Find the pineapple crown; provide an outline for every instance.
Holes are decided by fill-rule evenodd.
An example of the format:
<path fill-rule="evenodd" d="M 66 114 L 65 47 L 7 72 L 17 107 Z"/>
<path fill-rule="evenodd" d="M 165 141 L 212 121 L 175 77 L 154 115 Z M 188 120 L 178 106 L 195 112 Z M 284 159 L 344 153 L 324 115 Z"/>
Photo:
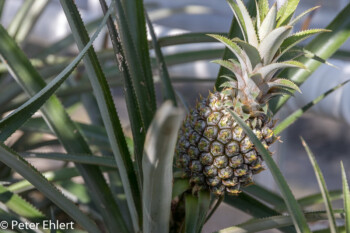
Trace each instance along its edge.
<path fill-rule="evenodd" d="M 296 50 L 291 50 L 295 45 L 315 34 L 322 32 L 329 31 L 324 29 L 315 29 L 305 30 L 291 34 L 294 25 L 304 16 L 308 13 L 318 8 L 318 6 L 307 10 L 291 20 L 299 1 L 289 0 L 278 10 L 276 2 L 269 8 L 268 0 L 256 0 L 256 17 L 252 18 L 249 14 L 242 0 L 227 0 L 233 12 L 242 32 L 243 40 L 238 38 L 230 39 L 221 35 L 207 34 L 225 45 L 235 55 L 236 59 L 222 60 L 215 60 L 214 62 L 230 70 L 234 75 L 234 77 L 225 75 L 221 77 L 229 80 L 222 84 L 223 91 L 229 92 L 240 100 L 239 105 L 248 108 L 248 112 L 260 111 L 262 107 L 272 98 L 279 95 L 287 94 L 292 95 L 293 90 L 300 91 L 299 87 L 290 80 L 277 77 L 279 70 L 292 67 L 306 69 L 303 64 L 292 59 L 304 54 L 299 50 L 296 57 Z"/>

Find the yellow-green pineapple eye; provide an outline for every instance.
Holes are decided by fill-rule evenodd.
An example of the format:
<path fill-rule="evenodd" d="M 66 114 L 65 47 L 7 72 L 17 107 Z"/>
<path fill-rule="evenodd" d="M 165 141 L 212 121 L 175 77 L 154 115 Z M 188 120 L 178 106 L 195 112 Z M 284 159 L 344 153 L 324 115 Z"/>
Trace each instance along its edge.
<path fill-rule="evenodd" d="M 245 153 L 252 149 L 254 145 L 250 140 L 249 137 L 245 137 L 241 143 L 241 148 L 240 148 L 243 153 Z"/>
<path fill-rule="evenodd" d="M 217 138 L 218 138 L 218 140 L 224 144 L 228 143 L 232 138 L 232 134 L 230 129 L 224 129 L 220 130 L 220 131 Z"/>
<path fill-rule="evenodd" d="M 205 121 L 201 120 L 200 120 L 196 122 L 194 128 L 197 132 L 201 134 L 205 128 L 206 126 L 206 125 Z"/>
<path fill-rule="evenodd" d="M 217 185 L 219 186 L 211 187 L 211 192 L 216 195 L 219 196 L 223 195 L 225 190 L 225 186 L 223 185 Z"/>
<path fill-rule="evenodd" d="M 224 116 L 223 116 L 219 122 L 218 126 L 219 126 L 220 129 L 231 129 L 231 128 L 233 125 L 233 120 L 231 116 L 226 115 Z"/>
<path fill-rule="evenodd" d="M 216 126 L 220 120 L 222 115 L 220 112 L 214 112 L 210 114 L 207 119 L 207 125 L 211 125 Z"/>
<path fill-rule="evenodd" d="M 214 159 L 214 164 L 213 162 L 214 166 L 216 166 L 218 168 L 223 168 L 227 166 L 228 164 L 228 160 L 226 156 L 219 156 Z"/>
<path fill-rule="evenodd" d="M 224 167 L 226 168 L 219 169 L 218 174 L 218 176 L 222 179 L 227 179 L 233 176 L 234 174 L 234 173 L 233 169 L 229 167 Z"/>
<path fill-rule="evenodd" d="M 215 126 L 208 126 L 205 130 L 203 134 L 205 137 L 211 141 L 215 140 L 215 139 L 217 136 L 218 132 L 218 128 Z"/>
<path fill-rule="evenodd" d="M 189 141 L 191 145 L 196 145 L 200 139 L 201 137 L 197 132 L 193 131 L 189 137 Z"/>
<path fill-rule="evenodd" d="M 238 178 L 236 177 L 232 177 L 228 179 L 223 179 L 222 182 L 226 187 L 232 187 L 237 185 L 238 183 Z"/>
<path fill-rule="evenodd" d="M 204 184 L 205 182 L 205 177 L 201 174 L 195 173 L 193 174 L 192 175 L 190 181 L 190 183 L 199 184 Z"/>
<path fill-rule="evenodd" d="M 208 185 L 211 186 L 216 186 L 220 184 L 221 183 L 221 179 L 218 177 L 216 176 L 212 178 L 207 178 L 207 180 L 206 180 Z"/>
<path fill-rule="evenodd" d="M 225 148 L 225 152 L 226 156 L 230 157 L 234 157 L 233 156 L 238 154 L 239 150 L 239 146 L 238 142 L 234 141 L 233 141 L 229 143 L 228 143 Z"/>
<path fill-rule="evenodd" d="M 205 166 L 203 171 L 206 176 L 209 177 L 213 177 L 217 176 L 218 172 L 217 168 L 213 165 L 209 165 L 211 166 Z"/>
<path fill-rule="evenodd" d="M 257 160 L 257 154 L 255 150 L 251 150 L 253 151 L 250 151 L 245 154 L 244 155 L 244 161 L 246 164 L 250 164 Z"/>
<path fill-rule="evenodd" d="M 213 156 L 218 156 L 223 155 L 224 150 L 224 146 L 219 142 L 216 141 L 212 143 L 210 151 Z"/>
<path fill-rule="evenodd" d="M 233 168 L 237 168 L 241 166 L 243 163 L 243 159 L 242 155 L 239 155 L 235 156 L 231 158 L 230 158 L 229 162 L 229 166 Z"/>
<path fill-rule="evenodd" d="M 202 137 L 199 142 L 198 145 L 199 150 L 203 152 L 209 152 L 210 144 L 210 142 L 206 139 Z"/>
<path fill-rule="evenodd" d="M 236 186 L 230 187 L 226 187 L 226 191 L 230 194 L 232 195 L 236 195 L 240 193 L 241 192 L 240 190 L 240 186 L 239 182 Z"/>
<path fill-rule="evenodd" d="M 190 157 L 190 158 L 194 160 L 198 159 L 199 156 L 199 152 L 200 153 L 198 148 L 194 146 L 190 146 L 187 152 L 187 153 Z"/>
<path fill-rule="evenodd" d="M 211 165 L 213 162 L 213 156 L 209 153 L 202 153 L 200 156 L 200 162 L 204 165 Z"/>
<path fill-rule="evenodd" d="M 177 162 L 179 167 L 185 168 L 189 166 L 191 159 L 187 154 L 182 154 L 178 157 Z"/>
<path fill-rule="evenodd" d="M 190 168 L 192 172 L 198 172 L 202 171 L 202 167 L 203 167 L 201 163 L 199 162 L 201 161 L 196 160 L 192 160 L 190 164 Z"/>
<path fill-rule="evenodd" d="M 233 129 L 232 134 L 232 138 L 236 141 L 241 141 L 245 136 L 245 134 L 243 130 L 240 126 L 237 126 Z"/>
<path fill-rule="evenodd" d="M 240 177 L 246 175 L 248 171 L 248 167 L 247 165 L 243 165 L 239 167 L 235 169 L 234 168 L 234 172 L 235 176 Z"/>

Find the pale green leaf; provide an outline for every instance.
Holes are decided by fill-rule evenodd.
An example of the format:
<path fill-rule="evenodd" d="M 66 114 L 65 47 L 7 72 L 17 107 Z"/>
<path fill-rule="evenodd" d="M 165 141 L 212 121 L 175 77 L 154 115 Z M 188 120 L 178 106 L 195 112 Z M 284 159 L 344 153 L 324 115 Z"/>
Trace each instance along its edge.
<path fill-rule="evenodd" d="M 280 87 L 284 87 L 292 89 L 297 91 L 301 93 L 301 91 L 297 85 L 291 81 L 287 79 L 280 78 L 275 80 L 274 80 L 271 82 L 267 84 L 271 87 L 275 86 Z"/>
<path fill-rule="evenodd" d="M 345 170 L 342 161 L 341 163 L 342 180 L 343 188 L 343 196 L 344 202 L 345 220 L 345 224 L 346 232 L 350 232 L 350 194 L 349 187 L 347 179 Z"/>
<path fill-rule="evenodd" d="M 302 143 L 307 153 L 314 170 L 321 192 L 324 202 L 330 227 L 330 232 L 333 233 L 337 233 L 336 223 L 334 213 L 330 199 L 329 193 L 322 173 L 316 160 L 313 153 L 312 152 L 302 137 L 301 139 Z"/>
<path fill-rule="evenodd" d="M 254 25 L 251 17 L 247 9 L 244 4 L 241 0 L 236 0 L 237 6 L 240 12 L 241 12 L 242 18 L 244 22 L 244 30 L 245 30 L 247 35 L 247 39 L 246 41 L 253 46 L 257 47 L 258 45 L 258 40 Z M 232 8 L 232 0 L 228 0 L 228 1 Z"/>
<path fill-rule="evenodd" d="M 258 30 L 260 41 L 261 41 L 275 28 L 276 24 L 277 6 L 276 2 L 269 11 L 264 20 L 259 28 L 259 32 Z"/>
<path fill-rule="evenodd" d="M 292 21 L 288 23 L 288 25 L 293 26 L 303 17 L 307 14 L 319 8 L 320 8 L 320 6 L 316 6 L 314 7 L 309 9 L 303 12 L 292 20 Z"/>
<path fill-rule="evenodd" d="M 171 210 L 172 190 L 172 181 L 173 177 L 172 170 L 172 164 L 178 131 L 182 122 L 184 113 L 179 109 L 173 107 L 170 101 L 164 103 L 160 109 L 157 112 L 147 133 L 144 150 L 144 154 L 142 162 L 143 174 L 144 179 L 143 184 L 142 199 L 143 197 L 143 232 L 148 233 L 160 233 L 167 232 L 169 228 L 169 219 Z"/>
<path fill-rule="evenodd" d="M 264 65 L 269 64 L 272 60 L 283 42 L 288 36 L 292 29 L 292 27 L 288 26 L 284 26 L 286 27 L 280 27 L 275 29 L 264 38 L 260 44 L 258 49 L 263 60 Z"/>
<path fill-rule="evenodd" d="M 308 29 L 310 30 L 306 30 L 295 33 L 292 35 L 286 38 L 281 45 L 281 51 L 275 59 L 276 61 L 284 54 L 289 50 L 299 43 L 315 34 L 325 32 L 330 32 L 329 30 L 323 29 Z"/>
<path fill-rule="evenodd" d="M 286 5 L 283 11 L 283 13 L 280 17 L 277 24 L 277 27 L 283 26 L 288 24 L 291 19 L 292 18 L 295 11 L 298 5 L 300 0 L 286 0 L 288 1 L 284 4 Z"/>
<path fill-rule="evenodd" d="M 259 16 L 260 18 L 260 22 L 263 22 L 265 18 L 269 11 L 269 4 L 268 0 L 257 0 Z"/>
<path fill-rule="evenodd" d="M 237 38 L 236 38 L 232 40 L 232 41 L 236 42 L 243 50 L 247 55 L 251 64 L 252 69 L 254 69 L 257 64 L 261 63 L 261 60 L 259 52 L 256 47 L 255 47 L 248 43 Z"/>

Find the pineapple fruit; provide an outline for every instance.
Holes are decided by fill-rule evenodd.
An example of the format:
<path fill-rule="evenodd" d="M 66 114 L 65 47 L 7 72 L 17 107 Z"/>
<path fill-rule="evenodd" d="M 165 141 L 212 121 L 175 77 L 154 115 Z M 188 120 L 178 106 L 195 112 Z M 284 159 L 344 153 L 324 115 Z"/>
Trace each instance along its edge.
<path fill-rule="evenodd" d="M 176 167 L 183 169 L 184 176 L 189 178 L 194 190 L 209 189 L 214 195 L 233 194 L 238 194 L 241 187 L 253 182 L 252 176 L 264 170 L 263 159 L 241 127 L 237 124 L 227 109 L 234 111 L 248 124 L 255 134 L 267 149 L 277 138 L 273 133 L 274 121 L 271 114 L 268 110 L 268 101 L 275 96 L 286 94 L 291 94 L 295 90 L 300 91 L 297 85 L 289 80 L 278 77 L 278 71 L 285 68 L 305 68 L 302 63 L 289 59 L 296 54 L 290 50 L 296 44 L 314 34 L 326 30 L 318 29 L 313 29 L 291 34 L 294 24 L 307 13 L 316 8 L 311 9 L 301 14 L 293 20 L 286 13 L 287 5 L 277 10 L 276 2 L 270 9 L 267 0 L 257 1 L 257 14 L 255 18 L 251 18 L 246 8 L 241 0 L 227 0 L 242 30 L 243 40 L 238 38 L 230 39 L 220 35 L 209 35 L 222 43 L 231 50 L 235 57 L 228 60 L 218 60 L 212 61 L 226 68 L 233 74 L 222 76 L 226 81 L 221 86 L 222 90 L 209 93 L 207 98 L 201 98 L 184 121 L 180 130 L 176 150 Z"/>

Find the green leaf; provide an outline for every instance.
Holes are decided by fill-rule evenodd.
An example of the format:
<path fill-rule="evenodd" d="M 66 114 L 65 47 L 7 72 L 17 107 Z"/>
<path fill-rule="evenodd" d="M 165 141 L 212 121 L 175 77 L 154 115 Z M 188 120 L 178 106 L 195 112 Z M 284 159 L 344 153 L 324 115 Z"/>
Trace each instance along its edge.
<path fill-rule="evenodd" d="M 243 188 L 243 192 L 260 199 L 261 200 L 275 207 L 279 206 L 280 205 L 284 205 L 284 201 L 282 197 L 278 194 L 271 191 L 257 184 L 256 184 Z"/>
<path fill-rule="evenodd" d="M 323 33 L 314 38 L 305 48 L 325 60 L 332 56 L 350 36 L 350 17 L 348 17 L 350 13 L 350 4 L 348 4 L 337 16 L 327 28 L 332 32 L 327 33 Z M 297 70 L 285 71 L 281 73 L 281 77 L 284 77 L 294 82 L 299 86 L 323 63 L 319 62 L 310 58 L 301 57 L 296 60 L 302 63 L 306 66 L 308 70 Z M 269 103 L 269 107 L 274 114 L 280 109 L 289 98 L 288 96 L 276 98 Z"/>
<path fill-rule="evenodd" d="M 244 130 L 256 147 L 258 151 L 262 156 L 264 160 L 269 168 L 273 176 L 275 181 L 279 188 L 286 204 L 288 208 L 288 211 L 292 218 L 295 227 L 297 232 L 301 232 L 305 233 L 310 232 L 310 230 L 306 220 L 300 207 L 292 193 L 288 185 L 281 172 L 272 158 L 269 152 L 265 148 L 256 136 L 252 131 L 238 115 L 229 109 L 227 109 L 230 113 Z"/>
<path fill-rule="evenodd" d="M 268 0 L 258 0 L 257 2 L 258 6 L 258 10 L 260 19 L 260 22 L 263 22 L 265 18 L 269 11 L 269 4 Z"/>
<path fill-rule="evenodd" d="M 55 160 L 56 160 L 79 163 L 96 165 L 99 166 L 103 166 L 108 167 L 117 168 L 117 165 L 114 158 L 110 156 L 98 156 L 90 155 L 86 154 L 86 155 L 67 154 L 54 152 L 50 153 L 36 153 L 28 152 L 26 153 L 20 153 L 21 156 L 28 158 L 39 158 Z"/>
<path fill-rule="evenodd" d="M 244 192 L 235 197 L 235 196 L 226 195 L 224 201 L 225 203 L 246 213 L 254 217 L 255 218 L 264 218 L 272 216 L 278 215 L 281 213 L 269 207 L 258 199 L 249 195 L 244 191 Z M 282 232 L 291 233 L 295 233 L 295 231 L 294 227 L 282 227 L 278 229 L 282 231 Z M 282 201 L 283 203 L 283 198 Z"/>
<path fill-rule="evenodd" d="M 214 34 L 216 33 L 227 37 L 227 33 L 207 32 L 202 32 L 198 33 L 185 33 L 177 35 L 169 36 L 162 37 L 158 38 L 158 42 L 159 46 L 164 47 L 169 46 L 186 44 L 193 43 L 203 43 L 212 42 L 216 42 L 218 41 L 213 38 L 208 36 L 208 34 Z M 154 48 L 151 42 L 150 44 L 150 48 Z"/>
<path fill-rule="evenodd" d="M 14 37 L 18 43 L 20 43 L 24 41 L 35 25 L 35 24 L 46 8 L 50 1 L 48 0 L 36 0 L 32 2 L 32 3 L 29 10 L 26 13 L 25 17 L 21 23 L 20 23 L 18 28 L 15 34 L 14 33 Z"/>
<path fill-rule="evenodd" d="M 185 232 L 188 233 L 200 233 L 204 223 L 207 211 L 209 210 L 210 200 L 210 193 L 207 191 L 199 191 L 198 196 L 199 197 L 196 197 L 191 194 L 186 194 L 185 197 L 185 207 L 186 211 L 185 222 Z"/>
<path fill-rule="evenodd" d="M 0 184 L 0 202 L 1 202 L 10 210 L 18 215 L 27 219 L 34 222 L 41 223 L 42 223 L 42 221 L 46 219 L 46 216 L 40 211 L 31 204 L 18 195 L 10 191 L 6 188 Z"/>
<path fill-rule="evenodd" d="M 284 54 L 297 44 L 310 37 L 318 33 L 326 32 L 330 32 L 329 30 L 323 29 L 308 29 L 310 30 L 306 30 L 298 32 L 290 36 L 284 40 L 281 46 L 281 51 L 278 55 L 274 60 L 276 61 Z"/>
<path fill-rule="evenodd" d="M 144 64 L 142 58 L 134 44 L 133 39 L 123 7 L 120 0 L 113 0 L 113 4 L 116 6 L 117 14 L 117 27 L 120 37 L 121 42 L 125 57 L 121 58 L 125 60 L 130 72 L 132 82 L 135 89 L 135 93 L 138 101 L 145 129 L 141 130 L 147 130 L 149 126 L 155 112 L 156 107 L 154 97 L 154 92 L 148 90 L 152 89 L 148 86 L 153 85 L 146 77 L 147 76 L 146 72 L 143 68 L 143 65 L 140 66 L 140 64 Z M 145 25 L 140 25 L 141 28 Z"/>
<path fill-rule="evenodd" d="M 133 223 L 134 231 L 139 231 L 139 219 L 141 215 L 141 205 L 140 188 L 138 185 L 142 182 L 137 180 L 133 164 L 126 142 L 120 120 L 116 111 L 113 99 L 111 94 L 110 89 L 94 50 L 93 48 L 89 48 L 87 54 L 84 58 L 84 63 L 87 70 L 102 117 L 104 125 L 106 129 L 110 144 L 116 161 L 123 185 Z M 68 1 L 62 0 L 60 1 L 78 46 L 79 50 L 83 50 L 84 46 L 88 43 L 89 37 L 83 23 L 75 4 L 73 1 Z M 111 225 L 109 230 L 116 229 L 115 226 Z"/>
<path fill-rule="evenodd" d="M 172 199 L 173 199 L 178 196 L 182 194 L 187 190 L 190 188 L 190 184 L 188 179 L 175 179 L 173 186 L 172 195 Z"/>
<path fill-rule="evenodd" d="M 327 91 L 318 97 L 301 108 L 295 111 L 291 114 L 274 128 L 274 134 L 277 135 L 279 134 L 293 123 L 298 119 L 307 111 L 312 107 L 318 103 L 330 94 L 334 92 L 336 90 L 342 87 L 347 83 L 350 81 L 348 80 L 344 82 Z"/>
<path fill-rule="evenodd" d="M 170 101 L 163 103 L 162 107 L 157 112 L 147 133 L 144 150 L 144 154 L 142 163 L 144 179 L 142 192 L 143 204 L 143 232 L 150 233 L 158 233 L 167 232 L 169 228 L 169 220 L 171 211 L 172 189 L 172 164 L 177 137 L 178 131 L 182 122 L 184 114 L 181 110 L 173 107 Z"/>
<path fill-rule="evenodd" d="M 239 84 L 245 85 L 245 80 L 242 78 L 241 71 L 242 68 L 237 64 L 236 64 L 231 61 L 217 60 L 215 60 L 210 62 L 214 63 L 219 64 L 219 65 L 224 67 L 228 69 L 234 74 L 236 78 L 239 82 Z M 227 85 L 224 83 L 220 86 L 225 85 Z M 232 87 L 231 85 L 230 87 Z"/>
<path fill-rule="evenodd" d="M 295 11 L 298 5 L 300 0 L 289 0 L 285 3 L 285 7 L 281 7 L 283 8 L 283 11 L 282 16 L 281 14 L 277 23 L 277 27 L 283 26 L 288 24 L 291 19 L 292 18 Z"/>
<path fill-rule="evenodd" d="M 280 27 L 275 29 L 264 38 L 261 42 L 258 48 L 259 51 L 262 59 L 263 59 L 263 64 L 266 65 L 270 63 L 278 50 L 283 42 L 288 36 L 292 29 L 292 27 L 290 26 L 283 26 L 285 27 Z"/>
<path fill-rule="evenodd" d="M 115 52 L 115 59 L 118 65 L 118 69 L 114 68 L 114 70 L 118 70 L 122 75 L 124 85 L 125 97 L 131 129 L 132 131 L 134 142 L 133 154 L 135 158 L 136 162 L 135 162 L 137 174 L 138 174 L 140 184 L 142 181 L 142 165 L 143 148 L 145 137 L 145 126 L 142 120 L 142 114 L 140 108 L 140 104 L 137 99 L 130 72 L 125 60 L 124 59 L 124 52 L 113 19 L 109 17 L 107 24 L 112 43 L 114 54 Z M 106 14 L 108 8 L 105 1 L 100 1 L 102 9 Z M 111 81 L 109 84 L 111 85 Z"/>
<path fill-rule="evenodd" d="M 277 8 L 277 3 L 275 3 L 269 11 L 265 18 L 260 26 L 258 31 L 260 40 L 261 41 L 274 29 L 276 24 Z"/>
<path fill-rule="evenodd" d="M 41 192 L 49 199 L 69 215 L 75 220 L 83 227 L 88 230 L 92 232 L 101 232 L 98 228 L 95 223 L 84 214 L 68 199 L 56 188 L 51 184 L 33 167 L 13 151 L 2 143 L 0 143 L 0 160 L 8 166 L 10 167 L 30 182 Z"/>
<path fill-rule="evenodd" d="M 37 54 L 36 53 L 35 57 L 40 58 L 44 58 L 50 55 L 51 54 L 55 54 L 60 52 L 65 49 L 69 48 L 74 42 L 74 39 L 72 33 L 70 33 L 58 41 L 45 48 Z M 90 33 L 91 32 L 99 26 L 103 18 L 104 17 L 100 17 L 96 19 L 91 21 L 85 25 L 86 30 Z"/>
<path fill-rule="evenodd" d="M 167 55 L 165 57 L 165 61 L 168 66 L 182 64 L 199 60 L 206 60 L 215 59 L 221 57 L 224 51 L 224 49 L 210 49 L 206 50 L 200 50 L 192 51 L 180 52 L 175 54 Z"/>
<path fill-rule="evenodd" d="M 346 232 L 350 232 L 350 195 L 349 186 L 347 180 L 346 173 L 342 161 L 341 163 L 342 180 L 343 186 L 343 196 L 344 202 L 345 220 L 345 228 Z"/>
<path fill-rule="evenodd" d="M 246 222 L 233 227 L 231 227 L 218 231 L 218 233 L 247 233 L 260 232 L 264 230 L 268 230 L 285 226 L 289 226 L 293 224 L 292 218 L 289 216 L 275 216 L 266 218 L 258 219 L 253 219 Z M 327 217 L 325 213 L 324 215 L 324 211 L 317 211 L 319 212 L 314 212 L 306 213 L 305 215 L 306 219 L 312 222 L 320 220 L 324 220 L 328 218 Z M 337 216 L 340 218 L 340 214 Z"/>
<path fill-rule="evenodd" d="M 323 201 L 322 194 L 320 193 L 316 193 L 318 194 L 314 194 L 298 199 L 298 203 L 304 208 L 310 206 L 318 204 L 323 203 L 324 199 Z M 337 190 L 333 191 L 329 191 L 330 199 L 333 200 L 337 200 L 342 198 L 342 194 L 341 190 Z M 282 207 L 281 209 L 283 209 Z"/>
<path fill-rule="evenodd" d="M 27 15 L 30 10 L 32 6 L 35 1 L 33 0 L 25 0 L 22 4 L 18 11 L 16 13 L 14 17 L 7 28 L 9 35 L 10 35 L 15 38 L 16 38 L 16 35 L 20 29 L 21 26 L 25 20 Z"/>
<path fill-rule="evenodd" d="M 238 22 L 235 17 L 233 17 L 228 35 L 227 36 L 228 38 L 232 38 L 237 37 L 241 39 L 242 39 L 246 38 L 242 35 L 242 31 L 240 30 L 240 26 Z M 220 85 L 221 85 L 223 80 L 220 77 L 227 74 L 227 71 L 222 67 L 220 67 L 217 77 L 217 80 L 215 84 L 216 89 L 220 91 L 221 90 Z M 248 0 L 247 3 L 247 7 L 250 14 L 251 15 L 256 15 L 256 4 L 255 0 Z M 227 60 L 231 58 L 233 58 L 233 56 L 229 49 L 226 47 L 223 53 L 223 57 L 221 54 L 223 60 Z"/>
<path fill-rule="evenodd" d="M 311 163 L 314 169 L 315 173 L 321 192 L 324 202 L 327 214 L 330 227 L 331 233 L 337 233 L 335 218 L 333 210 L 330 199 L 329 193 L 322 173 L 312 152 L 302 137 L 301 139 L 302 143 L 307 153 Z"/>
<path fill-rule="evenodd" d="M 243 69 L 247 66 L 249 65 L 247 59 L 247 58 L 243 52 L 243 51 L 236 43 L 229 39 L 220 35 L 211 34 L 207 35 L 210 36 L 216 39 L 222 43 L 228 48 L 230 49 L 232 53 L 236 56 Z"/>
<path fill-rule="evenodd" d="M 301 63 L 291 60 L 289 61 L 274 63 L 272 63 L 268 65 L 264 66 L 259 69 L 256 70 L 256 73 L 260 73 L 264 79 L 266 81 L 270 81 L 273 76 L 277 70 L 278 71 L 279 69 L 288 68 L 298 68 L 305 69 L 306 67 Z"/>
<path fill-rule="evenodd" d="M 143 85 L 146 89 L 151 101 L 151 106 L 153 111 L 152 118 L 156 108 L 156 98 L 153 80 L 152 69 L 150 61 L 149 50 L 148 45 L 146 25 L 145 12 L 145 8 L 142 0 L 121 0 L 122 4 L 119 7 L 123 6 L 126 17 L 125 19 L 120 13 L 119 9 L 117 9 L 121 21 L 126 20 L 124 23 L 128 25 L 130 29 L 131 35 L 131 39 L 136 50 L 137 55 L 140 59 L 141 64 L 145 77 L 145 83 L 141 85 Z M 129 28 L 121 28 L 121 30 L 125 30 Z M 118 0 L 114 2 L 121 2 Z M 118 22 L 118 18 L 117 16 L 117 24 Z M 125 51 L 127 55 L 127 51 L 123 50 Z M 120 38 L 123 40 L 123 37 Z"/>
<path fill-rule="evenodd" d="M 232 40 L 237 43 L 244 51 L 247 55 L 249 59 L 248 60 L 251 64 L 253 70 L 257 64 L 261 63 L 261 59 L 260 54 L 256 47 L 255 47 L 248 43 L 237 38 L 236 38 Z"/>
<path fill-rule="evenodd" d="M 242 30 L 246 36 L 245 42 L 246 41 L 253 46 L 257 47 L 258 45 L 258 40 L 254 25 L 250 15 L 247 9 L 244 4 L 241 0 L 236 0 L 236 4 L 231 0 L 227 0 L 231 8 L 239 22 Z"/>
<path fill-rule="evenodd" d="M 153 46 L 156 55 L 158 66 L 159 74 L 162 81 L 162 85 L 163 95 L 164 100 L 171 100 L 176 107 L 177 105 L 176 98 L 175 94 L 170 78 L 166 63 L 158 41 L 156 37 L 152 23 L 149 18 L 146 12 L 145 14 L 147 23 L 149 30 L 149 32 L 152 38 Z"/>
<path fill-rule="evenodd" d="M 295 90 L 301 93 L 301 91 L 297 85 L 291 81 L 286 79 L 280 78 L 281 79 L 276 79 L 267 85 L 269 85 L 271 87 L 275 86 L 279 87 L 288 88 Z"/>
<path fill-rule="evenodd" d="M 293 26 L 303 17 L 307 14 L 319 8 L 320 8 L 320 6 L 316 6 L 314 7 L 309 9 L 303 12 L 292 20 L 292 21 L 288 23 L 288 25 Z"/>

